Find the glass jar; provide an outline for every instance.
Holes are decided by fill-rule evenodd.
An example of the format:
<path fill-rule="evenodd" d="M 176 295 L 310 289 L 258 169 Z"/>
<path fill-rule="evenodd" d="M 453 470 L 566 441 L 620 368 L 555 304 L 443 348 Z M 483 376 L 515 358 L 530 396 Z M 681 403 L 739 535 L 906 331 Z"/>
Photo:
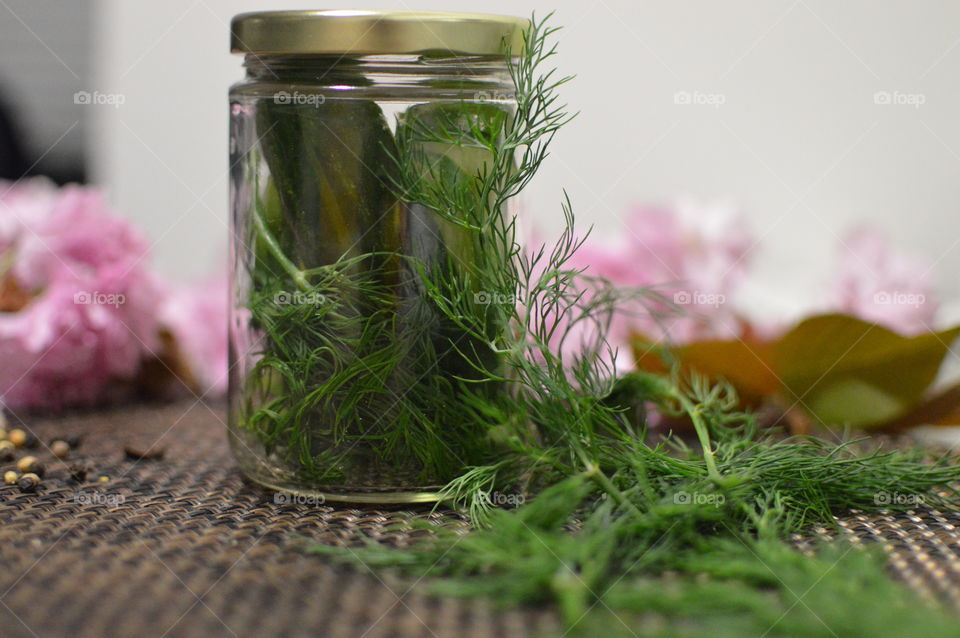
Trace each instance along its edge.
<path fill-rule="evenodd" d="M 456 417 L 471 393 L 502 392 L 502 381 L 494 381 L 498 354 L 489 346 L 505 325 L 490 298 L 501 293 L 478 289 L 471 274 L 490 256 L 482 248 L 485 233 L 404 196 L 418 169 L 447 180 L 453 190 L 469 198 L 491 152 L 475 144 L 451 144 L 451 132 L 463 130 L 463 139 L 494 135 L 516 109 L 507 52 L 521 50 L 526 20 L 508 17 L 437 13 L 305 11 L 241 14 L 232 23 L 232 52 L 245 54 L 246 78 L 231 88 L 230 167 L 232 285 L 230 335 L 229 434 L 232 450 L 246 476 L 264 486 L 321 499 L 388 503 L 436 501 L 439 487 L 463 472 L 489 433 L 474 431 Z M 456 304 L 488 304 L 481 330 L 457 321 Z"/>

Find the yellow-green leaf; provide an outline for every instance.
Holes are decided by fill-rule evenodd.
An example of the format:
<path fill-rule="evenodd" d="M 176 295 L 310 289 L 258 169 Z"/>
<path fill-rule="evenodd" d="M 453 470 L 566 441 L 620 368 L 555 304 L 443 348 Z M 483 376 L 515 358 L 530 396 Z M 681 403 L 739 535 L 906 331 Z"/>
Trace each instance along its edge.
<path fill-rule="evenodd" d="M 779 340 L 774 347 L 774 367 L 783 385 L 784 398 L 788 403 L 799 402 L 825 424 L 863 427 L 891 420 L 903 415 L 922 400 L 925 392 L 934 379 L 952 342 L 960 333 L 960 327 L 910 338 L 905 337 L 883 327 L 848 316 L 835 314 L 813 317 L 804 321 Z"/>

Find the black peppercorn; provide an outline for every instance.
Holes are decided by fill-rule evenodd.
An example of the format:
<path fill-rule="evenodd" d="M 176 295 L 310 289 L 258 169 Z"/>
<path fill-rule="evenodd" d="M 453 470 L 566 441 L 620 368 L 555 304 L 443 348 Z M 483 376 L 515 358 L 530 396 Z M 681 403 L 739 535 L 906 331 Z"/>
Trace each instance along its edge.
<path fill-rule="evenodd" d="M 40 480 L 39 476 L 33 473 L 25 473 L 18 479 L 18 487 L 23 491 L 31 492 L 36 490 L 37 486 L 40 484 Z"/>
<path fill-rule="evenodd" d="M 82 462 L 69 465 L 68 469 L 69 475 L 71 479 L 77 482 L 84 482 L 91 471 L 87 464 Z"/>
<path fill-rule="evenodd" d="M 152 447 L 144 448 L 131 445 L 123 447 L 127 458 L 134 460 L 153 460 L 162 459 L 165 453 L 165 448 L 159 447 Z"/>

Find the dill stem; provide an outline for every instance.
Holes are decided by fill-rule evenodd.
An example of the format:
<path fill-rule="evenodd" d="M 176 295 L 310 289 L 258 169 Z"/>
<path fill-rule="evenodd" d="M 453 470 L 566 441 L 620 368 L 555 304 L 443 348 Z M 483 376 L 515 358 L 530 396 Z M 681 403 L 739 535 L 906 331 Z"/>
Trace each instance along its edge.
<path fill-rule="evenodd" d="M 712 444 L 707 426 L 701 414 L 699 405 L 695 405 L 684 395 L 680 392 L 672 391 L 671 394 L 679 403 L 684 411 L 688 414 L 692 422 L 703 451 L 703 455 L 708 474 L 713 481 L 718 484 L 722 484 L 723 480 L 722 476 L 718 470 L 712 448 Z"/>
<path fill-rule="evenodd" d="M 261 239 L 263 239 L 270 252 L 291 277 L 300 289 L 304 292 L 310 292 L 310 286 L 305 277 L 303 271 L 296 267 L 283 252 L 276 239 L 269 230 L 264 222 L 260 213 L 259 206 L 255 206 L 252 215 L 257 233 Z"/>
<path fill-rule="evenodd" d="M 585 460 L 586 468 L 584 475 L 593 481 L 620 506 L 633 510 L 635 513 L 640 514 L 640 510 L 628 499 L 622 493 L 596 464 L 591 461 Z"/>

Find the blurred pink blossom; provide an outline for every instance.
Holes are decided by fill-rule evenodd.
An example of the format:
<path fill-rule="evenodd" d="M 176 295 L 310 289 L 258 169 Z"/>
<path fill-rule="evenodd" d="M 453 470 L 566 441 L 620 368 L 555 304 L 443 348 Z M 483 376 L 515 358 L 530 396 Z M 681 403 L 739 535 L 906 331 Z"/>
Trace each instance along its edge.
<path fill-rule="evenodd" d="M 746 271 L 749 253 L 754 243 L 741 212 L 729 205 L 720 203 L 702 205 L 690 200 L 683 200 L 671 207 L 638 207 L 629 215 L 621 235 L 613 243 L 601 243 L 591 238 L 577 254 L 573 266 L 587 269 L 586 274 L 603 277 L 620 286 L 653 288 L 681 311 L 657 304 L 622 308 L 613 319 L 610 331 L 610 343 L 629 353 L 630 336 L 640 333 L 648 338 L 683 343 L 697 340 L 731 338 L 742 333 L 743 325 L 733 310 L 732 299 Z M 620 356 L 617 367 L 622 367 L 625 360 Z M 660 319 L 651 318 L 651 309 Z"/>
<path fill-rule="evenodd" d="M 80 281 L 109 270 L 122 280 L 133 270 L 144 270 L 141 263 L 148 255 L 147 243 L 128 221 L 119 218 L 107 206 L 101 191 L 93 188 L 69 185 L 60 190 L 55 198 L 41 200 L 48 203 L 44 214 L 39 212 L 33 220 L 24 220 L 16 248 L 16 258 L 12 273 L 20 285 L 33 289 L 43 288 L 50 280 L 66 275 Z"/>
<path fill-rule="evenodd" d="M 29 296 L 24 308 L 0 314 L 0 399 L 11 409 L 56 409 L 68 406 L 96 404 L 107 396 L 113 382 L 135 376 L 145 355 L 159 343 L 155 316 L 159 305 L 158 284 L 142 262 L 149 249 L 141 236 L 125 221 L 111 214 L 98 190 L 73 185 L 57 190 L 46 181 L 36 179 L 11 185 L 0 182 L 0 240 L 2 263 L 8 264 L 0 278 Z"/>
<path fill-rule="evenodd" d="M 123 394 L 137 376 L 144 361 L 161 354 L 160 330 L 166 326 L 179 341 L 195 377 L 212 393 L 222 393 L 226 366 L 226 299 L 217 286 L 181 290 L 167 286 L 148 268 L 148 244 L 129 222 L 112 212 L 99 189 L 77 186 L 57 187 L 40 177 L 11 184 L 0 181 L 0 403 L 13 410 L 55 409 L 94 405 Z"/>
<path fill-rule="evenodd" d="M 166 298 L 160 313 L 160 320 L 176 339 L 180 352 L 193 372 L 203 396 L 218 396 L 226 393 L 228 364 L 228 343 L 227 330 L 229 301 L 228 296 L 228 278 L 224 275 L 199 284 L 172 289 Z"/>
<path fill-rule="evenodd" d="M 830 296 L 828 310 L 847 313 L 868 321 L 874 322 L 901 333 L 911 335 L 930 330 L 939 305 L 935 295 L 932 279 L 933 265 L 894 250 L 887 237 L 877 230 L 862 226 L 852 230 L 841 242 L 839 262 Z"/>
<path fill-rule="evenodd" d="M 58 189 L 51 181 L 41 178 L 35 178 L 11 184 L 0 180 L 0 252 L 4 252 L 24 235 L 30 232 L 26 229 L 31 228 L 46 219 L 53 207 L 58 194 Z"/>

